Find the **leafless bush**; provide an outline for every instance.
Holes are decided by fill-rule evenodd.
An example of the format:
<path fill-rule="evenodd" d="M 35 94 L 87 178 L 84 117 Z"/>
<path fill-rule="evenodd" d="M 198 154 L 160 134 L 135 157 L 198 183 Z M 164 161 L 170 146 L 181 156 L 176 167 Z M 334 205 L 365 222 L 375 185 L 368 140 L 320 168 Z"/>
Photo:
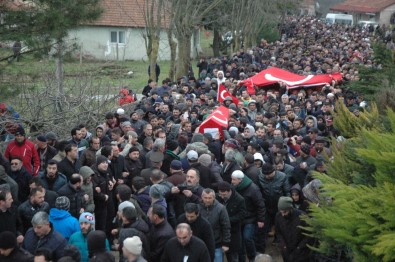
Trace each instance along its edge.
<path fill-rule="evenodd" d="M 21 93 L 7 102 L 14 107 L 20 116 L 19 121 L 26 127 L 26 131 L 33 135 L 50 131 L 57 133 L 62 138 L 66 138 L 70 136 L 70 130 L 78 124 L 83 123 L 91 127 L 103 122 L 105 113 L 114 109 L 117 105 L 118 88 L 95 80 L 90 76 L 80 74 L 74 78 L 67 80 L 64 84 L 64 95 L 60 95 L 58 91 L 56 79 L 54 74 L 47 73 L 39 82 L 27 83 L 22 83 Z"/>

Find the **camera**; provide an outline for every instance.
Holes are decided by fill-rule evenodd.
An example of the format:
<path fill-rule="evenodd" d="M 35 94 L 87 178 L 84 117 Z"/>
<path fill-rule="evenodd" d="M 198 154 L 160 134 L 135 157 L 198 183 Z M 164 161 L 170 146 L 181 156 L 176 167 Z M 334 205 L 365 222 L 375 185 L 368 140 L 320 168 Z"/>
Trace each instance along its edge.
<path fill-rule="evenodd" d="M 180 185 L 176 188 L 178 188 L 180 192 L 182 192 L 187 189 L 187 186 L 180 186 Z"/>

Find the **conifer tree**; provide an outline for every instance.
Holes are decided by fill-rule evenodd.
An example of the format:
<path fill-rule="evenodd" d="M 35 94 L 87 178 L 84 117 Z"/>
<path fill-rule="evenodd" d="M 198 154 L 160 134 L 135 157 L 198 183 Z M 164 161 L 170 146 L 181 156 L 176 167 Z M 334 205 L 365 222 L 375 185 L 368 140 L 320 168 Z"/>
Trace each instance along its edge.
<path fill-rule="evenodd" d="M 333 199 L 328 203 L 324 203 L 320 206 L 311 206 L 312 213 L 311 218 L 307 218 L 310 234 L 319 241 L 319 245 L 312 248 L 320 252 L 328 254 L 336 253 L 341 247 L 351 250 L 352 261 L 395 261 L 395 177 L 393 173 L 395 169 L 395 150 L 393 146 L 395 142 L 395 112 L 388 108 L 386 115 L 379 118 L 374 123 L 369 114 L 357 120 L 359 130 L 354 129 L 355 133 L 334 150 L 334 161 L 328 166 L 328 175 L 320 174 L 315 174 L 315 177 L 321 179 L 324 185 L 322 194 Z M 346 114 L 344 110 L 340 110 L 336 113 Z M 371 110 L 378 110 L 374 104 Z M 384 122 L 389 122 L 388 127 L 383 125 Z M 344 124 L 338 127 L 349 127 Z"/>

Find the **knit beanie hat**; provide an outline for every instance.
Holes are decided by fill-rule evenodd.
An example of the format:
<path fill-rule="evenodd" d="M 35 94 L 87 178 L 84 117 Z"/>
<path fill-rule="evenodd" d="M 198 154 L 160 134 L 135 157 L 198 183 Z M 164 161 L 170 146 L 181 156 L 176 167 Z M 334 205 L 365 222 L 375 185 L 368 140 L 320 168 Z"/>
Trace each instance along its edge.
<path fill-rule="evenodd" d="M 70 203 L 69 198 L 68 198 L 65 196 L 61 196 L 57 198 L 56 199 L 55 206 L 57 209 L 64 210 L 68 211 L 70 207 Z"/>
<path fill-rule="evenodd" d="M 0 233 L 0 248 L 3 249 L 15 248 L 17 246 L 17 242 L 15 234 L 9 231 L 4 231 Z"/>
<path fill-rule="evenodd" d="M 135 208 L 135 206 L 132 202 L 128 201 L 126 201 L 122 202 L 120 205 L 119 203 L 118 210 L 120 212 L 122 212 L 125 207 L 131 207 Z"/>
<path fill-rule="evenodd" d="M 142 243 L 141 239 L 137 236 L 133 236 L 135 237 L 130 237 L 125 239 L 123 243 L 124 246 L 127 251 L 135 255 L 141 255 L 142 249 Z"/>
<path fill-rule="evenodd" d="M 86 222 L 93 225 L 95 224 L 95 218 L 92 213 L 87 212 L 85 212 L 81 214 L 79 218 L 79 222 L 82 223 L 82 222 Z"/>
<path fill-rule="evenodd" d="M 163 199 L 163 192 L 164 194 L 162 187 L 164 186 L 157 184 L 151 186 L 149 192 L 149 196 L 156 199 L 161 199 L 159 200 Z"/>
<path fill-rule="evenodd" d="M 293 201 L 291 197 L 283 197 L 285 196 L 281 197 L 280 198 L 278 202 L 278 210 L 287 210 L 292 209 L 293 205 L 292 206 Z"/>
<path fill-rule="evenodd" d="M 212 159 L 210 155 L 208 154 L 203 154 L 198 158 L 198 162 L 204 166 L 208 167 L 211 163 L 213 161 L 211 161 Z"/>
<path fill-rule="evenodd" d="M 105 156 L 99 155 L 98 157 L 97 155 L 96 162 L 97 166 L 98 165 L 104 162 L 108 162 L 108 160 Z"/>

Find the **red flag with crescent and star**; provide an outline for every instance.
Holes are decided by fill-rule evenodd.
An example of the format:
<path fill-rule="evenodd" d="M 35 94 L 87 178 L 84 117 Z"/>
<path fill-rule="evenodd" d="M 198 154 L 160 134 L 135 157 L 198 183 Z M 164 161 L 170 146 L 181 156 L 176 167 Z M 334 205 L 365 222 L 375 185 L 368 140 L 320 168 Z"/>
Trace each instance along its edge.
<path fill-rule="evenodd" d="M 217 97 L 217 101 L 221 103 L 224 101 L 227 96 L 231 97 L 234 104 L 237 105 L 239 101 L 236 97 L 230 94 L 228 90 L 227 90 L 223 84 L 220 84 L 218 90 Z"/>
<path fill-rule="evenodd" d="M 211 133 L 214 138 L 215 134 L 220 134 L 220 138 L 224 138 L 222 128 L 226 128 L 228 127 L 229 117 L 229 109 L 224 106 L 220 106 L 211 113 L 201 124 L 198 128 L 198 132 L 203 134 L 206 133 Z"/>

